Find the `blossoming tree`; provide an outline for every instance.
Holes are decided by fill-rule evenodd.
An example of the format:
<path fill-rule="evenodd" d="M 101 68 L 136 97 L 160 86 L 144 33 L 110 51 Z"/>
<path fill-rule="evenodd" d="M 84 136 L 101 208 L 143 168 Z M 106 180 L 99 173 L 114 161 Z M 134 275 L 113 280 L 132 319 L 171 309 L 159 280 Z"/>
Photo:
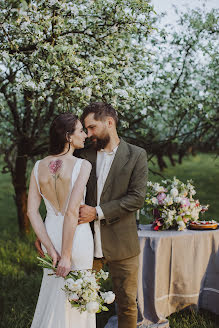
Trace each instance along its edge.
<path fill-rule="evenodd" d="M 219 151 L 219 122 L 218 91 L 219 69 L 218 61 L 219 33 L 219 11 L 215 9 L 209 10 L 201 8 L 187 11 L 182 13 L 178 12 L 178 20 L 175 26 L 170 22 L 166 25 L 162 24 L 162 19 L 156 22 L 157 30 L 153 32 L 147 42 L 147 47 L 151 51 L 150 68 L 144 81 L 140 82 L 145 87 L 146 103 L 135 106 L 135 110 L 125 115 L 131 123 L 128 128 L 123 128 L 122 134 L 128 138 L 132 143 L 136 143 L 140 146 L 147 149 L 148 153 L 157 158 L 161 171 L 166 165 L 164 156 L 168 156 L 174 166 L 175 159 L 172 154 L 178 154 L 179 163 L 188 149 L 197 148 L 204 151 Z"/>
<path fill-rule="evenodd" d="M 66 110 L 72 110 L 79 114 L 84 105 L 91 100 L 104 100 L 113 103 L 127 99 L 126 105 L 119 106 L 124 112 L 130 110 L 130 104 L 136 101 L 144 101 L 142 89 L 136 86 L 136 81 L 144 79 L 147 66 L 147 50 L 145 46 L 145 41 L 151 29 L 150 15 L 153 9 L 146 0 L 42 0 L 22 1 L 10 0 L 6 1 L 0 0 L 0 9 L 0 115 L 1 119 L 0 128 L 1 140 L 0 149 L 5 161 L 3 172 L 10 172 L 14 186 L 20 231 L 28 232 L 29 228 L 28 219 L 26 215 L 27 188 L 26 173 L 28 160 L 42 154 L 47 150 L 48 140 L 48 125 L 56 113 Z"/>

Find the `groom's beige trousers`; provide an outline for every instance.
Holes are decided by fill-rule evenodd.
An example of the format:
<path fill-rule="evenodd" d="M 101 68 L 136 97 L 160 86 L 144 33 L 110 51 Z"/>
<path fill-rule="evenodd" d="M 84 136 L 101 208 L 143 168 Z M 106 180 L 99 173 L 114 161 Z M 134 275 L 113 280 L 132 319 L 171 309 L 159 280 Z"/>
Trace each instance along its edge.
<path fill-rule="evenodd" d="M 138 271 L 139 263 L 139 256 L 135 256 L 130 258 L 118 261 L 109 261 L 107 262 L 112 279 L 113 285 L 113 290 L 116 295 L 116 300 L 118 307 L 118 328 L 136 328 L 137 322 L 137 305 L 136 301 L 137 295 Z M 98 269 L 98 259 L 94 268 Z M 99 268 L 100 270 L 100 263 Z"/>
<path fill-rule="evenodd" d="M 137 305 L 136 301 L 137 295 L 138 271 L 139 263 L 139 256 L 135 256 L 130 258 L 118 261 L 112 261 L 108 262 L 110 273 L 112 277 L 113 286 L 113 290 L 116 295 L 116 300 L 118 307 L 118 328 L 136 328 L 137 322 Z"/>

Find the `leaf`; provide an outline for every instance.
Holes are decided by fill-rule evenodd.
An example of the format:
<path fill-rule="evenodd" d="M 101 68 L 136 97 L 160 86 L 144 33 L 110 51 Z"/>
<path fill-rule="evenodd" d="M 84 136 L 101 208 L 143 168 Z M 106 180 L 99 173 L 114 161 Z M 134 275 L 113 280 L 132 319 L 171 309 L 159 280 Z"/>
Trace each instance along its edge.
<path fill-rule="evenodd" d="M 103 306 L 101 307 L 102 311 L 109 311 L 109 309 L 105 306 Z"/>

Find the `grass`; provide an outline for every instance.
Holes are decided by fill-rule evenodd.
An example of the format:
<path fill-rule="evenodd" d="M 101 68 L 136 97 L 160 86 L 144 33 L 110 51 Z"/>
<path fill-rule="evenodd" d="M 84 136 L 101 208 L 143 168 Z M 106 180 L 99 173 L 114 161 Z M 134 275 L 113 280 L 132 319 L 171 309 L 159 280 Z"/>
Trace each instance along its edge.
<path fill-rule="evenodd" d="M 30 327 L 36 304 L 40 286 L 42 274 L 41 268 L 36 265 L 36 254 L 34 246 L 34 234 L 32 233 L 27 237 L 20 237 L 18 231 L 18 226 L 16 216 L 16 210 L 13 198 L 13 189 L 9 174 L 0 174 L 0 181 L 1 185 L 0 202 L 0 289 L 0 328 L 26 328 Z M 183 165 L 169 166 L 162 173 L 166 178 L 176 176 L 183 181 L 192 178 L 197 191 L 197 196 L 203 204 L 211 204 L 206 218 L 219 219 L 219 204 L 217 198 L 219 194 L 219 158 L 215 159 L 214 155 L 203 154 L 199 154 L 194 157 L 189 157 L 184 160 Z M 218 316 L 204 310 L 197 312 L 194 310 L 188 309 L 174 314 L 169 317 L 171 328 L 214 328 L 219 327 L 219 321 Z M 98 314 L 98 328 L 103 328 L 108 318 L 113 312 L 113 308 L 111 305 L 110 313 Z M 149 174 L 149 179 L 153 181 L 159 181 L 163 178 Z M 150 162 L 150 168 L 157 171 L 157 166 Z M 142 223 L 147 221 L 142 217 Z M 0 161 L 0 168 L 2 163 Z"/>

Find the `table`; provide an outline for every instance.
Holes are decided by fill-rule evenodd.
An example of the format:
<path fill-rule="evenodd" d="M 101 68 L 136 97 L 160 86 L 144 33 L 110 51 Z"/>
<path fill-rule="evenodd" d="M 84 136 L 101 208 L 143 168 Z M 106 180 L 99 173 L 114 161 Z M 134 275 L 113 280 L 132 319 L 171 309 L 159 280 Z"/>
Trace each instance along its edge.
<path fill-rule="evenodd" d="M 195 305 L 199 308 L 205 308 L 219 315 L 219 229 L 215 230 L 198 231 L 194 230 L 179 231 L 153 231 L 150 225 L 140 225 L 141 230 L 138 231 L 141 252 L 140 257 L 138 292 L 138 326 L 146 327 L 159 322 L 165 321 L 166 317 L 173 313 L 191 305 Z"/>

